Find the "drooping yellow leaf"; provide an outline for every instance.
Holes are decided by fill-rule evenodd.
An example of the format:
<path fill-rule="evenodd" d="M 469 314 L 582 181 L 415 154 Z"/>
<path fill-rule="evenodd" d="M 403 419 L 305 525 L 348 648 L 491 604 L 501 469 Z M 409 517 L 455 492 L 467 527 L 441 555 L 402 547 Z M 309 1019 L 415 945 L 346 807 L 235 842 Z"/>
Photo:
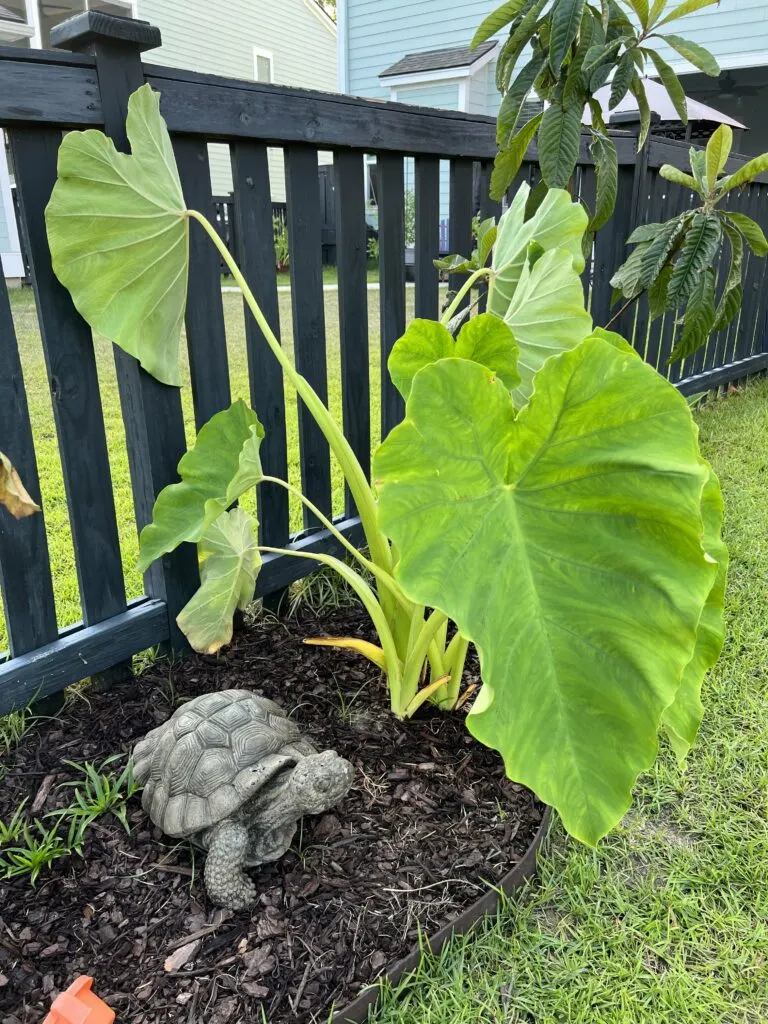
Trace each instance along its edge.
<path fill-rule="evenodd" d="M 358 638 L 348 637 L 319 637 L 305 639 L 304 643 L 308 645 L 323 646 L 352 650 L 362 655 L 379 667 L 382 671 L 386 671 L 386 660 L 383 650 L 379 647 L 367 641 Z"/>
<path fill-rule="evenodd" d="M 18 474 L 10 460 L 4 453 L 0 451 L 0 501 L 16 519 L 21 519 L 40 511 L 40 506 L 35 503 L 26 490 Z"/>

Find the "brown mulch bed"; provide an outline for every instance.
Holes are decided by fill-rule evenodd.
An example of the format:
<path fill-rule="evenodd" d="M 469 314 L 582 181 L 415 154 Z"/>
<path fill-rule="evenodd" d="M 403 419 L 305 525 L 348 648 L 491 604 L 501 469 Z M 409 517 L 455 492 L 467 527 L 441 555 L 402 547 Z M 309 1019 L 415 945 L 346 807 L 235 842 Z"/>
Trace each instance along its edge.
<path fill-rule="evenodd" d="M 62 760 L 95 761 L 131 747 L 146 731 L 168 718 L 181 700 L 215 689 L 249 688 L 286 706 L 319 749 L 331 746 L 353 763 L 357 779 L 348 796 L 332 813 L 305 821 L 293 849 L 277 863 L 251 872 L 262 895 L 251 912 L 223 912 L 209 904 L 202 883 L 202 855 L 183 842 L 176 845 L 150 825 L 136 796 L 129 803 L 130 836 L 112 818 L 103 818 L 90 829 L 83 857 L 61 859 L 41 875 L 34 889 L 25 881 L 0 882 L 0 1024 L 38 1024 L 55 995 L 81 973 L 95 976 L 94 990 L 114 1008 L 121 1024 L 168 1022 L 222 1024 L 266 1020 L 273 1024 L 325 1021 L 331 1004 L 340 1009 L 417 943 L 419 930 L 432 933 L 469 905 L 516 864 L 532 840 L 544 812 L 530 792 L 506 779 L 498 755 L 477 744 L 467 733 L 461 715 L 427 711 L 408 723 L 396 722 L 389 710 L 387 696 L 376 669 L 354 655 L 301 644 L 303 636 L 352 634 L 369 637 L 371 627 L 357 610 L 298 621 L 261 623 L 240 633 L 223 656 L 193 659 L 173 666 L 158 662 L 135 681 L 105 694 L 88 691 L 72 700 L 56 720 L 38 723 L 13 752 L 0 760 L 6 774 L 0 785 L 0 821 L 7 821 L 25 796 L 31 805 L 42 787 L 51 787 L 38 815 L 71 800 L 71 791 L 56 788 L 76 775 Z M 467 677 L 476 677 L 478 663 L 470 658 Z"/>

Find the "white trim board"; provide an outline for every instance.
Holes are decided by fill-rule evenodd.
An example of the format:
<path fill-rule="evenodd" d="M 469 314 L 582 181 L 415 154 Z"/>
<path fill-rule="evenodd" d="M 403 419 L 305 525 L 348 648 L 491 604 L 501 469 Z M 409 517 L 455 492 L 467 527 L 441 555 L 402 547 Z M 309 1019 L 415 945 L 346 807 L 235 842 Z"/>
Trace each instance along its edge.
<path fill-rule="evenodd" d="M 321 20 L 325 28 L 336 38 L 337 33 L 337 25 L 333 20 L 322 8 L 316 0 L 304 0 L 305 4 L 319 20 Z"/>
<path fill-rule="evenodd" d="M 263 84 L 273 84 L 275 81 L 275 73 L 274 56 L 273 51 L 267 50 L 255 45 L 253 45 L 253 52 L 254 81 L 261 81 L 258 77 L 258 57 L 269 61 L 270 75 L 268 82 Z"/>
<path fill-rule="evenodd" d="M 337 0 L 337 66 L 338 88 L 341 93 L 347 93 L 349 85 L 348 60 L 348 13 L 347 0 Z"/>
<path fill-rule="evenodd" d="M 24 38 L 32 38 L 36 31 L 32 25 L 14 21 L 6 20 L 0 20 L 0 41 L 12 41 Z"/>

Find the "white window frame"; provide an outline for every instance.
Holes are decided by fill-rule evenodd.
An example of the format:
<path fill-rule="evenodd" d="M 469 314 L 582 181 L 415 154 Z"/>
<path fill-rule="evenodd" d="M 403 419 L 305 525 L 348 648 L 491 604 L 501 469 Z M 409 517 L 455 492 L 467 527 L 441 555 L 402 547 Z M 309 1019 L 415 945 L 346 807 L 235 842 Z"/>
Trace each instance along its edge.
<path fill-rule="evenodd" d="M 0 43 L 5 39 L 10 38 L 21 39 L 27 37 L 33 49 L 42 49 L 43 39 L 40 29 L 40 5 L 44 0 L 25 0 L 25 6 L 27 10 L 27 25 L 19 25 L 15 22 L 0 22 Z M 109 0 L 117 7 L 122 7 L 125 11 L 127 17 L 138 17 L 138 0 Z M 3 34 L 3 29 L 16 29 L 15 36 L 8 37 Z M 85 0 L 85 9 L 90 10 L 90 0 Z"/>
<path fill-rule="evenodd" d="M 254 45 L 253 50 L 253 60 L 254 74 L 253 72 L 254 81 L 260 81 L 258 78 L 258 58 L 267 59 L 270 65 L 270 75 L 269 82 L 263 84 L 274 84 L 275 80 L 275 73 L 274 56 L 273 52 Z"/>
<path fill-rule="evenodd" d="M 9 42 L 29 37 L 31 47 L 36 45 L 34 41 L 36 29 L 33 13 L 35 5 L 35 0 L 24 0 L 25 16 L 25 22 L 20 22 L 8 20 L 0 20 L 0 45 Z"/>
<path fill-rule="evenodd" d="M 14 207 L 11 192 L 10 180 L 6 157 L 3 133 L 0 128 L 0 206 L 2 207 L 9 240 L 9 249 L 0 252 L 0 274 L 8 278 L 22 278 L 24 274 L 24 267 Z"/>
<path fill-rule="evenodd" d="M 317 0 L 304 0 L 305 5 L 312 13 L 324 26 L 334 38 L 337 36 L 337 26 L 333 19 L 323 8 Z"/>
<path fill-rule="evenodd" d="M 365 154 L 364 160 L 365 180 L 364 184 L 365 190 L 365 200 L 367 206 L 376 206 L 372 185 L 371 169 L 376 167 L 377 163 L 377 159 L 375 154 Z"/>

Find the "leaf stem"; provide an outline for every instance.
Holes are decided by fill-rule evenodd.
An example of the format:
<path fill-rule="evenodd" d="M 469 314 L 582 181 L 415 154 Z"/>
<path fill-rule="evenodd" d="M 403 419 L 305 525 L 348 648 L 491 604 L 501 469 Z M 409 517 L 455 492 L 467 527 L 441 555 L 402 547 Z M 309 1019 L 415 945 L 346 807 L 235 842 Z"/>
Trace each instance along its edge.
<path fill-rule="evenodd" d="M 402 667 L 395 643 L 386 614 L 373 591 L 356 571 L 336 557 L 319 553 L 301 552 L 293 550 L 260 545 L 258 550 L 262 552 L 307 559 L 329 566 L 345 579 L 360 598 L 377 632 L 386 660 L 386 673 L 392 711 L 398 717 L 403 717 L 401 710 L 402 704 L 401 693 Z"/>
<path fill-rule="evenodd" d="M 355 502 L 373 561 L 387 572 L 392 570 L 392 558 L 388 542 L 378 529 L 375 501 L 368 481 L 352 449 L 342 431 L 333 419 L 328 409 L 306 379 L 295 368 L 291 360 L 284 351 L 265 317 L 239 267 L 216 230 L 205 217 L 196 210 L 187 209 L 187 216 L 198 221 L 212 240 L 241 291 L 245 301 L 259 326 L 268 344 L 293 386 L 304 402 L 326 438 L 338 460 Z"/>
<path fill-rule="evenodd" d="M 328 517 L 323 514 L 316 505 L 302 493 L 300 489 L 279 478 L 266 475 L 261 478 L 261 483 L 272 483 L 282 487 L 299 498 L 302 502 L 365 569 L 369 572 L 390 591 L 398 603 L 410 614 L 414 605 L 406 597 L 393 577 L 379 566 L 364 556 L 343 534 Z"/>
<path fill-rule="evenodd" d="M 485 276 L 492 277 L 493 273 L 492 268 L 486 267 L 482 267 L 471 274 L 461 287 L 441 318 L 441 322 L 443 326 L 447 325 L 451 318 L 458 308 L 463 298 L 471 289 L 476 281 Z"/>
<path fill-rule="evenodd" d="M 642 294 L 642 290 L 638 295 L 634 296 L 627 300 L 608 322 L 604 329 L 608 330 L 634 302 L 636 302 Z"/>
<path fill-rule="evenodd" d="M 447 621 L 447 617 L 444 613 L 434 610 L 424 622 L 409 652 L 403 668 L 401 709 L 404 715 L 406 709 L 418 691 L 422 668 L 429 648 L 436 634 Z"/>

